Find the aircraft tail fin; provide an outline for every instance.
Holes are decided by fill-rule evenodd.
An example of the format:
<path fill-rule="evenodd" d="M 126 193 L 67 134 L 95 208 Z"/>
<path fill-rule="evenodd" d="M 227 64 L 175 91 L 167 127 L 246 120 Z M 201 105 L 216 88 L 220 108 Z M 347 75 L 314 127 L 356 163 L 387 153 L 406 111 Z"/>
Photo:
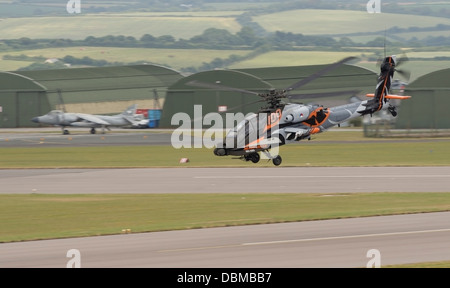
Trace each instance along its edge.
<path fill-rule="evenodd" d="M 134 116 L 136 113 L 137 108 L 137 104 L 134 104 L 130 106 L 125 110 L 121 113 L 121 115 L 126 116 Z"/>

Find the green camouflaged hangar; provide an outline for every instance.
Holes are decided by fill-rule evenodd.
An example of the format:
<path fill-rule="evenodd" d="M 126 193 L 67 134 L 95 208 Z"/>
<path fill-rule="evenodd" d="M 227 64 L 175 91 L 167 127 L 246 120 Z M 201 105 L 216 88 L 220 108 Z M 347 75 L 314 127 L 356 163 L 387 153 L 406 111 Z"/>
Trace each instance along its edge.
<path fill-rule="evenodd" d="M 80 68 L 53 70 L 6 72 L 0 72 L 0 128 L 32 127 L 38 125 L 31 122 L 31 118 L 44 114 L 54 109 L 64 109 L 68 112 L 76 112 L 94 114 L 113 114 L 120 113 L 133 103 L 138 104 L 138 108 L 147 109 L 157 108 L 154 104 L 154 91 L 163 98 L 168 87 L 183 77 L 180 73 L 170 69 L 154 65 L 136 65 L 134 66 L 104 67 L 98 68 Z"/>
<path fill-rule="evenodd" d="M 396 128 L 405 129 L 450 129 L 450 116 L 449 112 L 450 104 L 450 68 L 430 73 L 419 78 L 406 88 L 404 94 L 412 96 L 412 98 L 402 102 L 401 109 L 396 124 Z"/>
<path fill-rule="evenodd" d="M 128 106 L 135 103 L 142 109 L 154 109 L 154 90 L 156 89 L 163 105 L 163 112 L 159 127 L 168 128 L 179 127 L 171 124 L 172 116 L 180 112 L 186 113 L 194 119 L 193 110 L 195 104 L 202 105 L 202 116 L 212 112 L 225 111 L 231 113 L 241 112 L 245 114 L 256 111 L 264 105 L 257 96 L 239 92 L 221 91 L 215 89 L 194 87 L 187 84 L 192 81 L 215 83 L 231 87 L 259 92 L 267 92 L 269 88 L 283 89 L 300 80 L 308 77 L 326 66 L 322 65 L 231 70 L 218 70 L 203 72 L 186 77 L 171 69 L 154 65 L 137 65 L 131 66 L 92 68 L 82 68 L 36 71 L 0 72 L 0 128 L 32 127 L 39 125 L 29 121 L 33 117 L 44 114 L 51 110 L 65 108 L 67 112 L 75 112 L 95 114 L 113 114 L 122 112 Z M 450 69 L 444 69 L 421 77 L 408 86 L 404 93 L 414 97 L 402 103 L 399 115 L 396 120 L 396 128 L 411 129 L 450 129 L 450 118 L 447 111 L 450 100 Z M 376 73 L 367 69 L 350 65 L 342 66 L 302 87 L 294 94 L 309 94 L 342 91 L 342 96 L 329 98 L 313 99 L 303 98 L 302 103 L 314 102 L 328 107 L 347 103 L 352 95 L 360 91 L 359 96 L 364 99 L 364 93 L 373 93 L 376 83 Z"/>

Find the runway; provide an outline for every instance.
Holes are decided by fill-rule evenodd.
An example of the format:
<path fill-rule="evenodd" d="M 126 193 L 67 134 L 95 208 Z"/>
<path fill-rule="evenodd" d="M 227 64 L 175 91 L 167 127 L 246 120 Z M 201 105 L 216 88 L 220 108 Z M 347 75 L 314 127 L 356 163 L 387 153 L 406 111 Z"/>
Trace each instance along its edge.
<path fill-rule="evenodd" d="M 313 267 L 364 267 L 378 264 L 385 265 L 450 260 L 450 212 L 331 220 L 205 229 L 80 238 L 0 244 L 0 267 L 65 267 L 75 256 L 66 252 L 75 248 L 79 253 L 77 258 L 81 267 L 146 267 L 169 268 L 290 268 Z"/>
<path fill-rule="evenodd" d="M 215 168 L 148 168 L 126 169 L 27 169 L 1 170 L 0 177 L 0 194 L 21 194 L 32 193 L 55 194 L 146 193 L 323 193 L 386 192 L 450 192 L 450 166 L 443 167 L 271 167 Z"/>
<path fill-rule="evenodd" d="M 0 147 L 76 147 L 111 146 L 124 145 L 128 146 L 139 145 L 170 145 L 171 141 L 171 134 L 165 130 L 161 130 L 151 129 L 153 130 L 115 128 L 112 132 L 108 132 L 104 134 L 99 133 L 94 135 L 90 134 L 88 129 L 83 129 L 77 128 L 71 129 L 71 134 L 67 135 L 58 134 L 58 128 L 54 128 L 33 128 L 11 129 L 0 129 Z"/>
<path fill-rule="evenodd" d="M 93 135 L 89 133 L 88 129 L 75 128 L 71 129 L 71 134 L 65 135 L 58 133 L 58 128 L 28 128 L 6 129 L 0 129 L 0 148 L 7 147 L 82 147 L 105 146 L 136 146 L 167 145 L 171 145 L 171 139 L 173 130 L 161 129 L 134 129 L 116 128 L 103 134 L 99 133 Z M 426 139 L 378 139 L 376 143 L 406 142 L 419 142 L 430 141 Z M 342 141 L 324 141 L 303 141 L 293 145 L 312 145 L 329 143 L 342 143 Z M 450 139 L 446 138 L 436 139 L 433 142 L 450 142 Z M 337 129 L 330 129 L 329 133 L 345 131 L 343 128 Z M 363 143 L 366 141 L 350 141 L 349 143 Z M 194 144 L 196 140 L 192 136 L 191 143 Z M 189 137 L 187 134 L 183 137 Z"/>

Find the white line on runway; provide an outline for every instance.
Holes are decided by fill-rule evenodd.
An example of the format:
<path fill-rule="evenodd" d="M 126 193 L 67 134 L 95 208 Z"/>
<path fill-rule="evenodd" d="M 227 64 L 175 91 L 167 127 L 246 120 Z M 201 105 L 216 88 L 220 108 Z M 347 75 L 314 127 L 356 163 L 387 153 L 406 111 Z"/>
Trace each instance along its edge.
<path fill-rule="evenodd" d="M 355 235 L 341 236 L 330 237 L 314 238 L 300 239 L 286 240 L 274 241 L 260 242 L 246 243 L 240 244 L 243 246 L 261 245 L 282 244 L 288 243 L 307 242 L 312 241 L 333 240 L 346 239 L 359 238 L 374 237 L 391 236 L 395 236 L 415 234 L 431 233 L 444 232 L 450 232 L 450 228 L 448 229 L 424 230 L 415 231 L 397 232 L 388 233 L 368 234 Z"/>
<path fill-rule="evenodd" d="M 257 175 L 249 176 L 251 175 L 243 176 L 236 175 L 234 176 L 194 176 L 193 179 L 243 179 L 266 178 L 413 178 L 411 177 L 418 178 L 438 178 L 449 177 L 449 175 L 415 175 L 417 174 L 411 175 L 395 175 L 389 174 L 391 175 L 309 175 L 311 176 L 305 175 Z"/>
<path fill-rule="evenodd" d="M 415 231 L 395 232 L 389 233 L 367 234 L 355 235 L 341 236 L 327 237 L 311 238 L 301 239 L 283 240 L 275 241 L 259 242 L 255 242 L 236 244 L 213 246 L 198 247 L 186 248 L 174 249 L 162 250 L 158 251 L 159 253 L 178 252 L 183 252 L 201 250 L 217 249 L 226 248 L 233 248 L 245 246 L 269 245 L 294 243 L 315 241 L 334 240 L 344 239 L 361 238 L 377 237 L 388 236 L 395 236 L 415 234 L 433 233 L 446 232 L 450 232 L 450 228 L 446 229 L 424 230 Z"/>

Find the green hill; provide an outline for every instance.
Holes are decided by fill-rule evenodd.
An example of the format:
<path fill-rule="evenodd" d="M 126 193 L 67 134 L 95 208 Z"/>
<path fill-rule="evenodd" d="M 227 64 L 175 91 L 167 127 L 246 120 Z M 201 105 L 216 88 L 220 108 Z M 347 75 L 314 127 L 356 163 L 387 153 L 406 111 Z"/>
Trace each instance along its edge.
<path fill-rule="evenodd" d="M 204 14 L 192 14 L 188 13 L 168 15 L 167 13 L 133 13 L 129 14 L 88 14 L 70 15 L 55 17 L 35 17 L 13 18 L 0 19 L 0 39 L 16 39 L 24 37 L 35 39 L 56 39 L 60 38 L 77 40 L 84 39 L 89 36 L 99 37 L 109 35 L 122 35 L 131 36 L 139 38 L 145 34 L 149 34 L 155 36 L 170 35 L 176 38 L 188 39 L 194 36 L 202 34 L 207 28 L 211 28 L 226 29 L 233 33 L 238 32 L 241 28 L 234 18 L 225 13 L 221 13 L 217 16 Z"/>
<path fill-rule="evenodd" d="M 365 11 L 333 10 L 304 9 L 300 10 L 287 11 L 254 17 L 254 21 L 258 22 L 264 29 L 271 32 L 280 31 L 305 34 L 306 35 L 332 35 L 341 34 L 364 33 L 380 31 L 394 27 L 404 28 L 413 27 L 433 27 L 439 24 L 450 25 L 450 19 L 446 18 L 412 15 L 384 13 L 374 14 L 370 14 Z"/>

